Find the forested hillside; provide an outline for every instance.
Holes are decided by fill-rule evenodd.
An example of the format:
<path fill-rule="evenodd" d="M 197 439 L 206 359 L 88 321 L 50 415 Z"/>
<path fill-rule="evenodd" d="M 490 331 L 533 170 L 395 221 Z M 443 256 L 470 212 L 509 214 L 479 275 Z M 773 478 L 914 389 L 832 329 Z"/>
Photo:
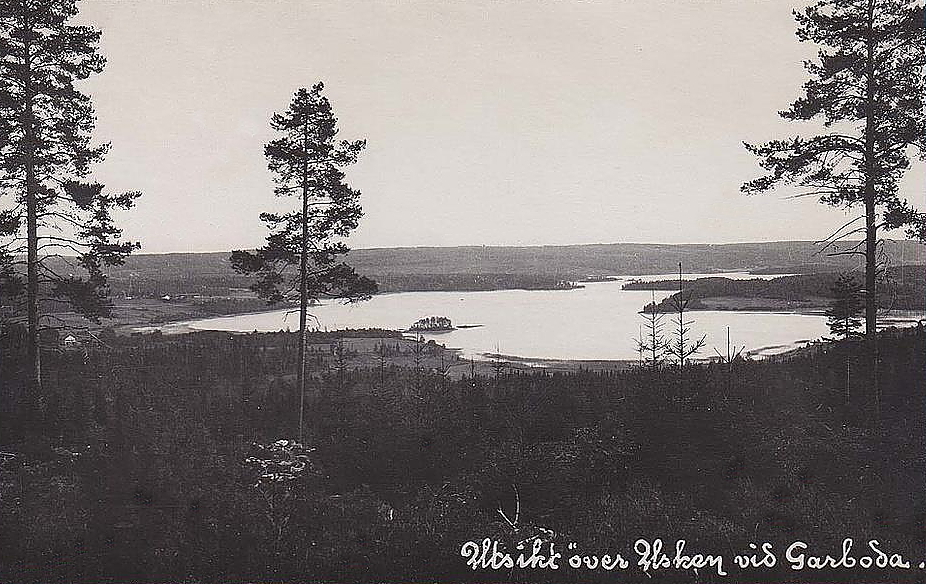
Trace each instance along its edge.
<path fill-rule="evenodd" d="M 690 309 L 717 308 L 709 303 L 705 299 L 741 298 L 750 299 L 772 299 L 803 303 L 815 307 L 824 306 L 833 296 L 833 286 L 840 273 L 818 273 L 814 274 L 785 276 L 769 279 L 756 279 L 740 280 L 718 277 L 682 280 L 682 289 L 691 294 Z M 926 308 L 926 265 L 892 267 L 887 270 L 879 290 L 879 306 L 884 309 L 905 310 L 921 310 Z M 622 285 L 625 290 L 679 290 L 679 280 L 666 280 L 654 282 L 632 282 Z M 674 312 L 672 296 L 657 305 L 661 311 Z"/>
<path fill-rule="evenodd" d="M 851 256 L 830 256 L 818 253 L 821 247 L 811 242 L 773 242 L 761 243 L 663 245 L 659 244 L 606 244 L 563 246 L 507 247 L 480 246 L 436 248 L 385 248 L 352 250 L 346 259 L 357 271 L 380 282 L 382 291 L 427 290 L 483 290 L 505 288 L 554 288 L 562 286 L 562 281 L 579 279 L 590 275 L 675 273 L 681 261 L 687 273 L 741 270 L 776 273 L 807 273 L 840 271 L 858 266 Z M 228 252 L 206 253 L 133 254 L 124 265 L 108 270 L 113 293 L 143 296 L 189 294 L 222 295 L 248 288 L 250 279 L 232 271 Z M 895 264 L 926 264 L 926 246 L 917 243 L 885 241 L 885 252 Z M 849 241 L 843 247 L 855 245 Z"/>

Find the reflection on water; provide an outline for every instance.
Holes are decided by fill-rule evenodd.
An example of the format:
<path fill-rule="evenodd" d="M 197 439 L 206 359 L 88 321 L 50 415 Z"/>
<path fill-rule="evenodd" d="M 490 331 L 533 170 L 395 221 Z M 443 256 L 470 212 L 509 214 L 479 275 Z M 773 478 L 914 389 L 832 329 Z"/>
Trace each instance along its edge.
<path fill-rule="evenodd" d="M 644 319 L 637 313 L 651 298 L 651 291 L 621 291 L 621 284 L 636 277 L 619 281 L 586 283 L 584 288 L 569 290 L 534 291 L 512 290 L 481 292 L 411 292 L 379 295 L 366 302 L 351 304 L 329 303 L 310 308 L 317 329 L 366 328 L 406 329 L 418 319 L 428 316 L 447 316 L 456 325 L 480 325 L 476 327 L 423 335 L 449 347 L 461 348 L 467 357 L 496 352 L 528 358 L 602 360 L 637 358 L 636 342 Z M 690 313 L 693 334 L 707 334 L 707 341 L 701 357 L 713 356 L 715 346 L 721 353 L 726 351 L 726 329 L 730 326 L 732 343 L 750 350 L 767 348 L 769 353 L 792 347 L 796 341 L 817 339 L 828 332 L 824 317 L 786 313 L 698 311 Z M 298 312 L 280 311 L 207 319 L 187 324 L 191 329 L 245 331 L 298 330 Z M 736 272 L 723 276 L 736 278 L 757 277 Z M 656 291 L 657 302 L 672 293 L 667 291 Z M 672 314 L 665 317 L 667 334 L 671 326 Z M 672 276 L 647 276 L 647 280 Z M 685 279 L 699 276 L 686 274 Z"/>

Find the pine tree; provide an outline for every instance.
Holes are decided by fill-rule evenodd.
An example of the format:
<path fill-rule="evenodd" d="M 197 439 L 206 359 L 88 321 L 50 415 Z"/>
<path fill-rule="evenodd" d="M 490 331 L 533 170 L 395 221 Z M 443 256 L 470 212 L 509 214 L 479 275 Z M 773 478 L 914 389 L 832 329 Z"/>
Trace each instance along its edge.
<path fill-rule="evenodd" d="M 827 249 L 840 239 L 856 234 L 864 234 L 864 240 L 854 247 L 833 253 L 862 255 L 867 263 L 864 287 L 866 334 L 874 348 L 876 343 L 878 248 L 878 229 L 906 228 L 912 237 L 926 237 L 926 214 L 917 211 L 899 194 L 899 181 L 910 165 L 910 155 L 914 149 L 922 161 L 926 147 L 926 122 L 923 68 L 926 61 L 923 1 L 895 0 L 820 0 L 802 12 L 795 12 L 798 39 L 820 46 L 817 60 L 804 62 L 809 78 L 804 85 L 804 95 L 779 115 L 788 120 L 799 121 L 821 119 L 827 132 L 814 137 L 776 140 L 760 146 L 745 144 L 769 173 L 742 186 L 745 193 L 765 192 L 781 182 L 796 184 L 802 191 L 796 196 L 814 196 L 830 206 L 864 211 L 826 239 Z M 862 219 L 865 225 L 853 228 Z"/>
<path fill-rule="evenodd" d="M 841 274 L 830 289 L 834 299 L 826 312 L 827 324 L 831 333 L 835 338 L 843 340 L 858 337 L 861 324 L 860 316 L 864 308 L 861 286 L 851 274 Z"/>
<path fill-rule="evenodd" d="M 376 291 L 376 283 L 358 274 L 340 259 L 350 249 L 340 240 L 357 227 L 363 212 L 359 203 L 360 192 L 347 186 L 342 168 L 354 163 L 365 146 L 365 141 L 337 141 L 338 127 L 330 103 L 322 94 L 324 85 L 318 82 L 310 91 L 302 87 L 296 92 L 288 110 L 271 116 L 271 127 L 281 135 L 265 145 L 264 153 L 276 185 L 274 192 L 279 197 L 299 197 L 300 209 L 285 213 L 264 213 L 260 216 L 270 230 L 265 246 L 255 252 L 236 250 L 231 255 L 232 265 L 238 272 L 257 276 L 252 289 L 261 297 L 273 303 L 297 296 L 300 304 L 299 354 L 297 378 L 300 394 L 299 441 L 303 439 L 308 305 L 321 298 L 341 298 L 353 301 L 367 298 Z"/>
<path fill-rule="evenodd" d="M 645 322 L 640 331 L 640 337 L 636 341 L 641 360 L 641 365 L 653 369 L 659 369 L 665 362 L 669 346 L 663 331 L 665 314 L 660 312 L 655 301 L 655 289 L 651 290 L 652 302 L 644 307 L 642 314 Z"/>
<path fill-rule="evenodd" d="M 99 31 L 91 27 L 70 24 L 78 12 L 75 0 L 0 0 L 0 201 L 5 208 L 0 211 L 0 237 L 4 254 L 17 258 L 26 253 L 25 308 L 28 333 L 27 351 L 30 363 L 30 387 L 40 387 L 39 342 L 40 321 L 51 319 L 47 306 L 66 301 L 86 316 L 96 319 L 110 313 L 104 268 L 121 263 L 139 244 L 121 241 L 121 230 L 115 226 L 111 214 L 114 209 L 130 209 L 139 193 L 108 194 L 100 184 L 83 182 L 92 164 L 102 160 L 109 146 L 90 144 L 95 121 L 91 100 L 74 85 L 101 71 L 106 62 L 98 52 Z"/>
<path fill-rule="evenodd" d="M 851 274 L 841 274 L 831 288 L 834 300 L 826 312 L 828 327 L 835 338 L 845 341 L 861 336 L 858 330 L 861 326 L 861 320 L 859 316 L 864 312 L 863 289 Z M 844 343 L 846 376 L 845 383 L 845 403 L 849 405 L 850 397 L 851 375 L 851 355 L 852 349 L 849 343 Z"/>
<path fill-rule="evenodd" d="M 685 314 L 689 307 L 692 297 L 692 292 L 683 290 L 682 266 L 679 262 L 679 291 L 671 299 L 671 304 L 676 314 L 672 322 L 675 327 L 675 340 L 667 346 L 668 353 L 677 360 L 679 368 L 683 369 L 687 360 L 702 349 L 706 341 L 706 335 L 702 335 L 701 339 L 693 340 L 689 335 L 690 329 L 693 322 L 686 319 Z"/>

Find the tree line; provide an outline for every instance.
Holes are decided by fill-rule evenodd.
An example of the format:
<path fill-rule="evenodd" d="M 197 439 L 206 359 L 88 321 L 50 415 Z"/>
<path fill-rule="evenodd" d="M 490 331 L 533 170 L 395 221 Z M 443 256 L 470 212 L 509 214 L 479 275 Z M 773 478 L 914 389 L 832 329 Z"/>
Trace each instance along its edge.
<path fill-rule="evenodd" d="M 863 279 L 863 274 L 839 273 L 806 274 L 763 279 L 752 279 L 744 280 L 719 277 L 701 278 L 683 281 L 683 288 L 692 295 L 690 308 L 704 308 L 699 299 L 711 297 L 769 298 L 796 301 L 821 299 L 827 302 L 840 297 L 835 285 L 838 280 Z M 878 297 L 878 309 L 921 310 L 926 306 L 926 266 L 896 266 L 885 269 L 879 277 L 880 290 Z M 623 290 L 677 290 L 680 286 L 676 279 L 650 282 L 632 282 L 622 285 Z M 657 304 L 657 311 L 672 312 L 672 297 Z"/>

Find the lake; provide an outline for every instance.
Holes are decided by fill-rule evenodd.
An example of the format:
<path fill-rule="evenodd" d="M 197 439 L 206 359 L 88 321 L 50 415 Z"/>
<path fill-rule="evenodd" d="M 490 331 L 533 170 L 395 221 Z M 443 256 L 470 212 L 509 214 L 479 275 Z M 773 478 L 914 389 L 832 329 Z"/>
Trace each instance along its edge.
<path fill-rule="evenodd" d="M 653 275 L 612 281 L 585 283 L 583 288 L 568 290 L 511 290 L 476 292 L 409 292 L 378 295 L 365 302 L 347 305 L 336 302 L 310 307 L 310 326 L 319 330 L 366 328 L 406 329 L 418 319 L 429 316 L 448 316 L 455 325 L 480 325 L 476 327 L 422 335 L 448 347 L 461 349 L 465 356 L 479 358 L 488 352 L 527 358 L 597 360 L 638 359 L 636 341 L 645 322 L 639 312 L 651 299 L 651 291 L 624 291 L 621 284 L 633 279 L 653 280 L 673 278 L 673 275 Z M 715 356 L 714 348 L 725 354 L 727 330 L 729 326 L 732 344 L 763 355 L 784 351 L 803 341 L 818 339 L 828 332 L 824 317 L 789 313 L 713 311 L 687 312 L 693 335 L 707 334 L 706 344 L 699 357 Z M 298 311 L 286 310 L 207 319 L 174 325 L 195 329 L 244 332 L 259 331 L 298 330 Z M 737 272 L 711 275 L 735 278 L 773 278 Z M 673 315 L 665 315 L 665 332 L 670 335 Z M 672 293 L 667 291 L 656 291 L 657 302 Z M 705 275 L 685 274 L 687 280 Z"/>

